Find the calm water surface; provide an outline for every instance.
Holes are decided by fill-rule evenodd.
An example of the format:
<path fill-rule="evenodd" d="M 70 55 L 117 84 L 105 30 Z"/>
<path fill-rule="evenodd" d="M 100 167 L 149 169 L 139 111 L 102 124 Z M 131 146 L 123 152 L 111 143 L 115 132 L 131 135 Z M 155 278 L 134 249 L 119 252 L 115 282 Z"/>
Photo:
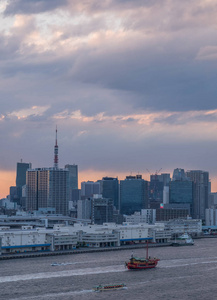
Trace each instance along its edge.
<path fill-rule="evenodd" d="M 151 270 L 135 271 L 130 271 L 125 268 L 124 263 L 131 256 L 132 250 L 127 250 L 110 252 L 94 253 L 48 257 L 19 259 L 0 261 L 0 299 L 12 299 L 16 300 L 35 299 L 39 300 L 76 299 L 92 300 L 93 299 L 116 299 L 120 300 L 133 299 L 203 299 L 209 300 L 217 299 L 217 239 L 206 239 L 196 240 L 194 246 L 178 247 L 171 247 L 149 248 L 149 255 L 161 258 L 157 267 Z M 122 290 L 118 290 L 103 292 L 93 292 L 92 287 L 99 284 L 107 284 L 109 283 L 125 283 L 127 287 Z M 133 253 L 137 256 L 145 256 L 145 249 L 135 249 Z M 53 262 L 69 264 L 57 266 L 51 266 Z"/>

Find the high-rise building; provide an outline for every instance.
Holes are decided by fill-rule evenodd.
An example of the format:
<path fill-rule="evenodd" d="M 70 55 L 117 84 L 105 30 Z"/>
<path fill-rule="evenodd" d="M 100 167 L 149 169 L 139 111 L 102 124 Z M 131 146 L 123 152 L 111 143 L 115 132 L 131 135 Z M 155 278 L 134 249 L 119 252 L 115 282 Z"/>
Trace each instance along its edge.
<path fill-rule="evenodd" d="M 85 199 L 83 200 L 78 200 L 77 203 L 77 218 L 80 219 L 91 219 L 91 199 Z"/>
<path fill-rule="evenodd" d="M 168 187 L 171 180 L 170 175 L 169 173 L 165 173 L 159 174 L 155 173 L 157 174 L 150 175 L 149 190 L 149 204 L 150 208 L 159 208 L 161 203 L 163 203 L 164 191 L 164 187 Z"/>
<path fill-rule="evenodd" d="M 159 181 L 164 183 L 162 184 L 165 186 L 169 186 L 170 180 L 171 182 L 170 174 L 168 173 L 160 173 L 162 174 L 158 175 Z"/>
<path fill-rule="evenodd" d="M 141 209 L 144 209 L 148 207 L 148 182 L 143 179 L 141 175 L 138 175 L 134 176 L 127 176 L 125 180 L 121 180 L 120 183 L 120 210 L 122 214 L 132 215 L 135 211 L 141 211 Z"/>
<path fill-rule="evenodd" d="M 171 181 L 169 187 L 169 204 L 179 204 L 180 207 L 180 209 L 183 204 L 183 208 L 186 204 L 189 204 L 191 217 L 193 213 L 194 189 L 194 184 L 192 181 L 184 180 L 177 180 L 175 181 Z"/>
<path fill-rule="evenodd" d="M 65 168 L 69 170 L 69 180 L 70 188 L 74 189 L 78 189 L 78 165 L 72 164 L 74 165 L 67 164 L 66 166 L 65 164 Z"/>
<path fill-rule="evenodd" d="M 149 189 L 149 200 L 150 204 L 155 203 L 159 203 L 157 204 L 161 205 L 159 204 L 163 202 L 163 194 L 164 184 L 163 182 L 159 180 L 159 175 L 152 175 L 150 176 Z"/>
<path fill-rule="evenodd" d="M 194 187 L 195 188 L 194 192 L 193 213 L 193 217 L 197 219 L 201 219 L 205 220 L 205 211 L 208 207 L 209 187 L 209 172 L 200 170 L 191 170 L 186 172 L 188 178 L 195 184 Z"/>
<path fill-rule="evenodd" d="M 185 172 L 184 169 L 179 168 L 175 168 L 177 169 L 174 169 L 173 176 L 172 180 L 174 181 L 178 180 L 179 181 L 184 180 L 188 180 Z"/>
<path fill-rule="evenodd" d="M 19 192 L 19 188 L 15 186 L 11 186 L 10 189 L 10 200 L 11 202 L 15 202 L 19 204 L 20 204 L 20 197 L 17 195 L 21 194 Z"/>
<path fill-rule="evenodd" d="M 91 197 L 95 194 L 101 194 L 101 188 L 100 183 L 99 181 L 95 182 L 91 181 L 86 181 L 88 182 L 81 182 L 81 197 L 84 198 L 89 198 Z"/>
<path fill-rule="evenodd" d="M 108 198 L 112 199 L 115 207 L 118 211 L 120 209 L 119 198 L 119 183 L 118 178 L 108 177 L 103 177 L 101 181 L 101 191 L 103 198 Z"/>
<path fill-rule="evenodd" d="M 69 169 L 60 169 L 58 166 L 58 155 L 57 132 L 56 128 L 56 142 L 54 148 L 54 168 L 43 168 L 31 169 L 27 170 L 27 174 L 26 191 L 27 195 L 26 202 L 26 210 L 32 211 L 42 209 L 40 208 L 52 209 L 54 208 L 57 214 L 68 215 L 69 197 Z"/>
<path fill-rule="evenodd" d="M 32 168 L 32 167 L 31 163 L 23 163 L 22 161 L 17 163 L 16 181 L 16 187 L 18 187 L 22 188 L 26 183 L 26 172 L 27 170 Z"/>
<path fill-rule="evenodd" d="M 76 200 L 80 199 L 81 198 L 74 197 L 76 195 L 76 191 L 75 193 L 76 190 L 78 194 L 79 193 L 78 186 L 78 166 L 74 164 L 72 165 L 69 164 L 65 165 L 65 168 L 69 170 L 69 197 L 70 201 L 73 201 L 77 198 Z"/>
<path fill-rule="evenodd" d="M 177 169 L 174 169 L 172 181 L 169 184 L 169 204 L 165 203 L 164 208 L 167 207 L 167 209 L 177 209 L 175 210 L 183 209 L 188 210 L 188 215 L 193 215 L 193 211 L 194 191 L 194 185 L 187 176 L 185 170 L 180 168 L 175 168 Z"/>
<path fill-rule="evenodd" d="M 113 209 L 114 211 L 113 200 L 111 199 L 107 199 L 102 197 L 102 195 L 97 195 L 95 198 L 95 195 L 92 199 L 91 220 L 92 219 L 93 224 L 98 224 L 100 225 L 104 223 L 113 222 Z"/>
<path fill-rule="evenodd" d="M 68 215 L 69 189 L 69 172 L 67 169 L 45 168 L 39 168 L 37 169 L 32 169 L 27 171 L 27 189 L 26 210 L 30 211 L 37 210 L 41 208 L 55 208 L 57 214 Z"/>
<path fill-rule="evenodd" d="M 17 164 L 16 177 L 16 187 L 11 187 L 10 190 L 10 198 L 12 202 L 15 202 L 22 205 L 22 187 L 26 185 L 26 171 L 31 168 L 31 163 L 23 163 L 21 159 L 21 162 L 18 162 Z"/>

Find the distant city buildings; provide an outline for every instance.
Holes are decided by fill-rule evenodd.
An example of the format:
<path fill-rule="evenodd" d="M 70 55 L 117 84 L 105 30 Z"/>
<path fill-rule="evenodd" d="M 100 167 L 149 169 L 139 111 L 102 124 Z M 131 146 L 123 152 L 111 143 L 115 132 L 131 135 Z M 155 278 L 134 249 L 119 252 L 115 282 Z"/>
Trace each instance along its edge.
<path fill-rule="evenodd" d="M 209 191 L 209 172 L 198 170 L 191 170 L 186 172 L 187 176 L 194 184 L 194 191 L 193 212 L 193 218 L 198 219 L 205 219 L 205 211 L 208 207 Z"/>
<path fill-rule="evenodd" d="M 11 186 L 10 189 L 10 199 L 12 202 L 16 202 L 17 204 L 25 207 L 25 195 L 22 194 L 22 190 L 23 188 L 26 184 L 26 171 L 31 168 L 31 163 L 25 163 L 21 161 L 17 163 L 16 176 L 16 186 Z"/>
<path fill-rule="evenodd" d="M 216 193 L 211 193 L 211 184 L 209 180 L 209 172 L 200 170 L 191 170 L 186 172 L 181 168 L 174 169 L 172 179 L 169 173 L 164 173 L 158 174 L 161 169 L 154 174 L 150 175 L 150 181 L 143 180 L 142 175 L 131 176 L 126 176 L 126 179 L 119 181 L 117 177 L 110 177 L 106 176 L 95 182 L 90 180 L 81 182 L 81 190 L 78 186 L 78 165 L 74 164 L 66 164 L 64 168 L 59 168 L 58 146 L 57 139 L 57 128 L 54 149 L 54 163 L 53 167 L 47 168 L 38 168 L 32 169 L 31 163 L 17 162 L 16 186 L 10 186 L 10 195 L 0 203 L 0 213 L 10 210 L 12 215 L 16 209 L 21 209 L 30 212 L 36 211 L 46 213 L 68 215 L 74 218 L 83 219 L 91 219 L 93 223 L 100 224 L 104 222 L 115 222 L 120 223 L 123 221 L 123 217 L 134 220 L 144 220 L 144 210 L 149 213 L 155 211 L 155 216 L 148 222 L 153 222 L 153 220 L 162 221 L 184 217 L 191 217 L 195 219 L 201 219 L 204 221 L 207 216 L 204 210 L 209 209 L 217 209 L 217 198 Z M 1 203 L 5 203 L 5 208 Z"/>
<path fill-rule="evenodd" d="M 124 216 L 125 220 L 125 222 L 134 224 L 145 223 L 151 224 L 155 224 L 156 220 L 156 209 L 142 209 L 141 212 L 135 212 L 134 214 L 130 215 L 126 215 Z"/>
<path fill-rule="evenodd" d="M 138 175 L 134 176 L 127 176 L 125 180 L 121 180 L 120 183 L 120 210 L 122 214 L 130 215 L 134 213 L 136 211 L 141 211 L 141 209 L 149 208 L 148 207 L 148 182 L 143 179 L 142 180 L 142 175 Z"/>
<path fill-rule="evenodd" d="M 192 216 L 193 210 L 192 212 L 193 207 L 194 195 L 194 184 L 192 181 L 184 180 L 174 180 L 176 181 L 171 181 L 169 187 L 169 204 L 179 204 L 181 209 L 181 205 L 189 204 L 190 210 L 189 214 Z"/>
<path fill-rule="evenodd" d="M 77 203 L 77 218 L 80 219 L 91 219 L 91 199 L 84 199 L 82 200 L 78 200 Z"/>
<path fill-rule="evenodd" d="M 65 168 L 69 170 L 69 183 L 70 189 L 78 189 L 78 166 L 74 164 L 72 165 L 69 164 L 65 165 Z"/>
<path fill-rule="evenodd" d="M 149 190 L 149 207 L 155 209 L 159 208 L 161 203 L 168 200 L 165 200 L 165 196 L 164 191 L 166 191 L 167 186 L 168 187 L 171 180 L 170 175 L 169 173 L 165 173 L 159 174 L 155 173 L 157 174 L 150 175 Z"/>
<path fill-rule="evenodd" d="M 188 180 L 185 172 L 184 169 L 179 168 L 175 168 L 177 169 L 174 169 L 172 180 L 175 181 L 184 181 Z"/>
<path fill-rule="evenodd" d="M 69 189 L 69 173 L 68 169 L 46 168 L 39 168 L 37 169 L 32 169 L 27 171 L 27 187 L 26 210 L 31 211 L 38 210 L 41 208 L 55 208 L 57 214 L 68 215 Z"/>
<path fill-rule="evenodd" d="M 26 172 L 27 170 L 32 168 L 32 164 L 30 163 L 25 163 L 21 161 L 22 162 L 18 162 L 17 164 L 16 181 L 16 187 L 22 188 L 26 183 Z"/>
<path fill-rule="evenodd" d="M 70 201 L 75 201 L 80 199 L 80 190 L 78 188 L 78 166 L 74 164 L 73 165 L 67 164 L 66 166 L 65 164 L 65 169 L 68 169 L 69 173 L 69 197 Z"/>
<path fill-rule="evenodd" d="M 56 140 L 54 148 L 54 166 L 51 168 L 44 168 L 28 169 L 26 173 L 27 182 L 26 183 L 26 210 L 31 211 L 43 209 L 51 210 L 55 209 L 55 212 L 58 214 L 68 215 L 69 209 L 70 191 L 70 187 L 74 186 L 77 187 L 76 182 L 77 168 L 68 164 L 66 169 L 60 169 L 58 165 L 58 153 L 57 132 L 56 128 Z"/>
<path fill-rule="evenodd" d="M 103 198 L 102 195 L 94 195 L 94 196 L 91 201 L 92 205 L 91 210 L 91 217 L 93 224 L 97 224 L 99 225 L 105 223 L 113 222 L 113 213 L 114 209 L 113 200 L 108 198 Z"/>
<path fill-rule="evenodd" d="M 208 226 L 217 226 L 217 209 L 215 208 L 209 208 L 205 210 L 205 225 Z"/>
<path fill-rule="evenodd" d="M 81 198 L 84 198 L 82 199 L 93 197 L 94 194 L 101 194 L 101 186 L 99 180 L 98 182 L 88 181 L 86 182 L 81 182 Z"/>
<path fill-rule="evenodd" d="M 119 183 L 118 178 L 108 177 L 103 177 L 101 181 L 101 191 L 103 198 L 109 198 L 113 200 L 114 206 L 118 211 L 120 209 L 119 196 Z"/>

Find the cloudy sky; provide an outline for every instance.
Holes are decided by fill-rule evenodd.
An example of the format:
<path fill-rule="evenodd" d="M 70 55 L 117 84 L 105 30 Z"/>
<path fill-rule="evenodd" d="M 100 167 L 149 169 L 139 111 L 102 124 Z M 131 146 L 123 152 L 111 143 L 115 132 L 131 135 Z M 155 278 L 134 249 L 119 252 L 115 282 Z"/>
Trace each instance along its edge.
<path fill-rule="evenodd" d="M 8 195 L 9 186 L 15 184 L 16 164 L 21 158 L 25 162 L 32 162 L 33 167 L 53 167 L 53 148 L 55 140 L 55 129 L 58 125 L 59 166 L 63 167 L 66 163 L 79 165 L 79 180 L 95 180 L 107 175 L 123 178 L 127 175 L 141 173 L 145 179 L 149 178 L 148 170 L 152 173 L 162 168 L 161 172 L 172 172 L 174 168 L 209 170 L 214 192 L 217 190 L 217 46 L 217 0 L 41 0 L 0 0 L 0 138 L 1 142 L 0 161 L 0 197 Z"/>

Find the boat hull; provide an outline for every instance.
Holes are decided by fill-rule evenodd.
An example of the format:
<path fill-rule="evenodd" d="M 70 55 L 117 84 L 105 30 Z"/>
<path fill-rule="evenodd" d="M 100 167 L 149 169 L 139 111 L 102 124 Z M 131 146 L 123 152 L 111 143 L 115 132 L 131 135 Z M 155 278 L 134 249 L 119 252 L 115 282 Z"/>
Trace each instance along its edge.
<path fill-rule="evenodd" d="M 125 288 L 127 286 L 124 284 L 119 284 L 115 285 L 103 285 L 103 286 L 101 285 L 93 288 L 94 291 L 99 292 L 112 290 L 116 290 Z"/>
<path fill-rule="evenodd" d="M 159 260 L 152 260 L 154 261 L 150 261 L 146 263 L 140 263 L 132 262 L 132 263 L 130 262 L 126 263 L 126 267 L 130 270 L 138 270 L 151 269 L 156 267 L 158 263 Z"/>

